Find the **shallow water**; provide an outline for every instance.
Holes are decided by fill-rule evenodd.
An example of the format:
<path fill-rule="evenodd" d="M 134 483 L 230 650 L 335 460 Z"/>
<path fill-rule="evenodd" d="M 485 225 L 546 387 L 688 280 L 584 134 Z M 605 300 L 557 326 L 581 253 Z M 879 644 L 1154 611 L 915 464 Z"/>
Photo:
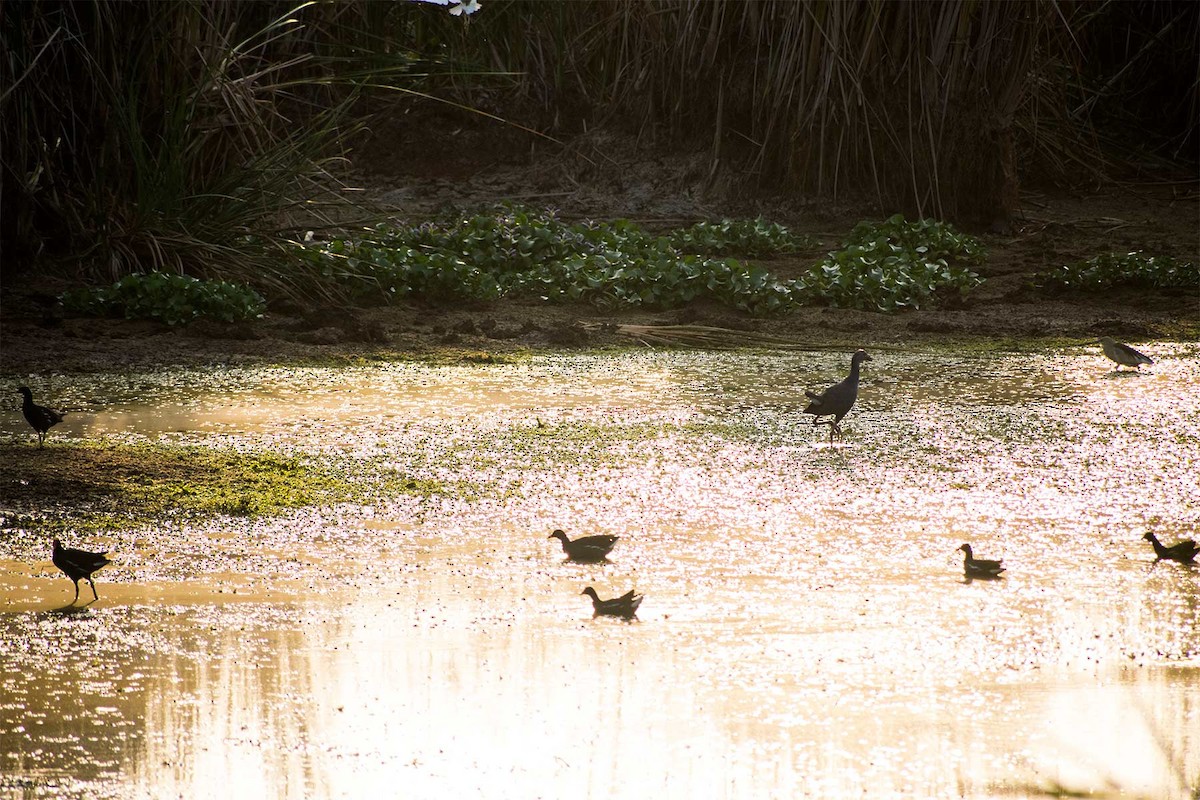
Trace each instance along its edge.
<path fill-rule="evenodd" d="M 1200 569 L 1152 561 L 1145 530 L 1169 541 L 1200 535 L 1200 354 L 1195 345 L 1147 345 L 1158 362 L 1141 374 L 1114 374 L 1095 348 L 1035 355 L 983 355 L 956 360 L 921 352 L 876 352 L 841 445 L 807 424 L 800 389 L 828 385 L 846 370 L 846 354 L 657 352 L 539 357 L 518 365 L 408 365 L 103 376 L 51 386 L 58 404 L 80 408 L 51 437 L 147 437 L 288 452 L 440 482 L 445 493 L 306 512 L 257 524 L 234 518 L 198 528 L 174 525 L 72 544 L 112 550 L 117 562 L 97 575 L 100 601 L 64 612 L 72 590 L 42 554 L 11 553 L 0 564 L 0 797 L 647 797 L 1012 797 L 1078 790 L 1152 798 L 1191 797 L 1200 781 Z M 607 565 L 568 565 L 548 532 L 621 534 Z M 584 585 L 608 596 L 635 587 L 647 596 L 635 624 L 592 619 Z M 957 546 L 965 541 L 1009 568 L 1003 581 L 965 583 Z M 17 414 L 0 419 L 0 434 L 27 435 Z"/>

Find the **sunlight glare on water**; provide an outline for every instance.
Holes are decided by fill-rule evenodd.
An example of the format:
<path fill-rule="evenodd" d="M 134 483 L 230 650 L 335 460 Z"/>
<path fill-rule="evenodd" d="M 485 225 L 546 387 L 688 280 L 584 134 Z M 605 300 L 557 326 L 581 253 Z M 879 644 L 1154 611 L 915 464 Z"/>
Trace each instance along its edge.
<path fill-rule="evenodd" d="M 860 398 L 837 447 L 802 414 L 804 389 L 828 385 L 844 375 L 849 354 L 652 352 L 538 356 L 516 365 L 394 365 L 101 377 L 71 385 L 66 403 L 86 408 L 54 431 L 59 437 L 144 436 L 372 465 L 448 487 L 447 491 L 250 522 L 236 518 L 109 536 L 116 562 L 97 576 L 102 598 L 84 611 L 60 612 L 71 590 L 40 553 L 0 563 L 0 797 L 713 797 L 1005 797 L 1093 791 L 1136 797 L 1190 797 L 1200 777 L 1200 569 L 1152 561 L 1146 530 L 1169 542 L 1199 534 L 1200 358 L 1194 345 L 1157 344 L 1153 367 L 1122 376 L 1092 350 L 960 357 L 880 350 L 867 366 Z M 568 564 L 549 530 L 621 535 L 607 565 Z M 647 595 L 636 623 L 592 619 L 585 585 L 608 597 L 633 588 Z M 1008 567 L 1002 581 L 963 581 L 960 543 Z M 6 417 L 3 432 L 26 433 Z"/>

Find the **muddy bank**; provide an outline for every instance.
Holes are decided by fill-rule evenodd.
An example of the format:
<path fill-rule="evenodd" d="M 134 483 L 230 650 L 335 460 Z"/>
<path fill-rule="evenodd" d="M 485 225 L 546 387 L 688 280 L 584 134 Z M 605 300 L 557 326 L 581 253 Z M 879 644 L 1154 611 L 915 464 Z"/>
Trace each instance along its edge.
<path fill-rule="evenodd" d="M 0 330 L 0 374 L 23 375 L 175 365 L 293 363 L 416 358 L 486 358 L 550 348 L 599 348 L 639 343 L 623 333 L 620 325 L 693 325 L 724 328 L 830 347 L 974 340 L 985 345 L 1009 338 L 1042 338 L 1083 341 L 1106 334 L 1134 341 L 1153 338 L 1194 339 L 1200 336 L 1200 292 L 1122 289 L 1100 293 L 1047 293 L 1030 287 L 1035 273 L 1102 253 L 1140 251 L 1194 261 L 1200 252 L 1195 198 L 1181 197 L 1168 186 L 1121 189 L 1087 196 L 1025 197 L 1025 212 L 1009 234 L 979 233 L 990 254 L 980 273 L 985 281 L 964 300 L 910 312 L 883 314 L 844 309 L 808 308 L 783 317 L 759 319 L 725 307 L 700 304 L 668 311 L 604 311 L 589 307 L 506 301 L 468 307 L 437 308 L 408 304 L 358 309 L 276 300 L 263 320 L 229 325 L 204 320 L 175 329 L 154 322 L 66 318 L 46 297 L 67 288 L 67 283 L 44 277 L 5 285 Z M 681 210 L 667 195 L 650 192 L 657 200 L 635 203 L 637 214 L 623 212 L 650 228 L 670 217 L 670 225 L 701 218 L 767 216 L 815 239 L 812 250 L 787 257 L 755 260 L 782 277 L 793 277 L 837 245 L 858 220 L 879 216 L 864 208 L 814 208 L 785 201 L 730 202 Z M 454 196 L 461 205 L 508 199 L 503 186 L 518 179 L 500 167 L 452 182 L 432 176 L 406 178 L 409 190 L 386 193 L 376 199 L 398 217 L 417 220 Z M 617 201 L 596 187 L 578 188 L 574 192 L 550 193 L 553 204 L 565 216 L 622 217 Z"/>
<path fill-rule="evenodd" d="M 816 347 L 843 347 L 888 344 L 917 346 L 971 340 L 971 346 L 1004 346 L 1006 340 L 1036 338 L 1084 342 L 1106 334 L 1132 341 L 1151 339 L 1193 340 L 1200 336 L 1200 299 L 1178 295 L 1122 293 L 1114 297 L 1061 299 L 984 298 L 987 285 L 965 307 L 887 314 L 828 308 L 803 309 L 784 318 L 758 319 L 721 307 L 695 306 L 670 311 L 608 313 L 583 306 L 550 306 L 505 302 L 469 309 L 426 309 L 410 306 L 324 310 L 293 315 L 273 312 L 260 321 L 230 325 L 203 321 L 175 329 L 153 322 L 73 318 L 56 320 L 46 327 L 39 315 L 5 312 L 0 373 L 12 376 L 34 376 L 65 372 L 177 366 L 318 363 L 416 359 L 486 361 L 543 349 L 637 346 L 645 341 L 621 327 L 633 325 L 714 327 L 739 332 L 745 344 L 754 344 L 754 333 Z"/>

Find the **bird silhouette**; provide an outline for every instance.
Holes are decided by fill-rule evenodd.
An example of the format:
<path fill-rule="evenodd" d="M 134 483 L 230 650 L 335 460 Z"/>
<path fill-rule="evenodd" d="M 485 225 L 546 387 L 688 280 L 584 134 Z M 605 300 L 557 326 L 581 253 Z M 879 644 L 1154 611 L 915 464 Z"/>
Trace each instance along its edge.
<path fill-rule="evenodd" d="M 33 402 L 31 390 L 26 386 L 17 387 L 17 392 L 23 395 L 22 411 L 25 418 L 38 434 L 39 440 L 39 448 L 43 447 L 45 435 L 49 429 L 62 421 L 66 412 L 60 412 L 44 406 L 38 405 Z"/>
<path fill-rule="evenodd" d="M 1097 340 L 1102 347 L 1104 354 L 1118 365 L 1118 369 L 1122 366 L 1129 366 L 1136 369 L 1142 364 L 1154 364 L 1153 360 L 1139 351 L 1125 344 L 1116 341 L 1110 337 L 1104 336 Z"/>
<path fill-rule="evenodd" d="M 1156 562 L 1164 559 L 1177 561 L 1184 564 L 1193 564 L 1200 549 L 1196 542 L 1190 539 L 1180 541 L 1173 545 L 1166 546 L 1161 543 L 1153 532 L 1147 532 L 1142 538 L 1151 542 L 1156 555 Z"/>
<path fill-rule="evenodd" d="M 964 552 L 964 573 L 967 578 L 994 579 L 999 577 L 1006 570 L 1002 566 L 1002 560 L 977 559 L 973 557 L 971 545 L 964 543 L 957 549 Z"/>
<path fill-rule="evenodd" d="M 832 445 L 835 431 L 841 438 L 840 420 L 851 410 L 856 401 L 859 385 L 860 366 L 862 362 L 874 360 L 863 350 L 859 349 L 852 355 L 851 370 L 848 377 L 819 394 L 806 390 L 805 394 L 811 401 L 802 413 L 814 414 L 813 425 L 830 424 L 830 444 Z M 824 416 L 833 416 L 833 420 L 820 420 Z"/>
<path fill-rule="evenodd" d="M 80 579 L 86 580 L 92 588 L 94 599 L 98 600 L 98 595 L 91 576 L 94 572 L 111 563 L 104 552 L 97 553 L 79 549 L 63 547 L 59 539 L 53 539 L 52 561 L 66 576 L 72 579 L 75 585 L 75 597 L 72 604 L 78 600 Z"/>
<path fill-rule="evenodd" d="M 595 563 L 605 560 L 608 554 L 612 549 L 619 537 L 610 535 L 598 535 L 583 537 L 571 541 L 562 529 L 555 529 L 548 538 L 560 540 L 569 560 L 582 563 Z"/>
<path fill-rule="evenodd" d="M 601 600 L 594 589 L 589 586 L 583 590 L 581 594 L 589 596 L 592 600 L 594 611 L 594 616 L 610 616 L 623 618 L 627 620 L 633 619 L 644 597 L 632 590 L 619 597 L 606 600 Z"/>

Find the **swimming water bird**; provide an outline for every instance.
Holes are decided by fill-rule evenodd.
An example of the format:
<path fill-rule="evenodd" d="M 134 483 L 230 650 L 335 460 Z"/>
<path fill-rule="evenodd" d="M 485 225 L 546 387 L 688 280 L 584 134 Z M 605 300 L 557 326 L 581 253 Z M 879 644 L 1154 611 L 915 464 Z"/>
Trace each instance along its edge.
<path fill-rule="evenodd" d="M 578 538 L 572 541 L 567 536 L 563 530 L 556 528 L 548 538 L 560 540 L 569 560 L 584 563 L 595 563 L 605 560 L 608 554 L 612 549 L 619 537 L 611 535 L 597 535 Z"/>
<path fill-rule="evenodd" d="M 1148 531 L 1142 538 L 1150 541 L 1154 549 L 1156 556 L 1155 561 L 1166 559 L 1186 564 L 1193 564 L 1200 550 L 1200 546 L 1192 539 L 1184 540 L 1170 546 L 1166 546 L 1160 543 L 1155 534 Z"/>
<path fill-rule="evenodd" d="M 94 599 L 98 600 L 98 595 L 91 576 L 94 572 L 111 563 L 104 552 L 97 553 L 79 549 L 63 547 L 59 539 L 53 539 L 52 561 L 66 576 L 72 579 L 75 585 L 75 597 L 71 603 L 78 601 L 80 579 L 86 580 L 92 588 Z"/>
<path fill-rule="evenodd" d="M 607 600 L 601 600 L 594 589 L 589 586 L 580 594 L 591 596 L 594 609 L 594 616 L 610 616 L 623 618 L 627 620 L 633 619 L 644 597 L 632 590 L 619 597 Z"/>
<path fill-rule="evenodd" d="M 1006 570 L 1002 566 L 1002 560 L 977 559 L 973 557 L 973 552 L 970 544 L 964 543 L 957 549 L 965 553 L 964 560 L 964 573 L 966 577 L 971 578 L 992 579 L 997 578 Z"/>
<path fill-rule="evenodd" d="M 38 405 L 33 402 L 31 390 L 26 386 L 17 387 L 17 392 L 23 395 L 22 411 L 25 418 L 38 434 L 39 438 L 39 448 L 43 447 L 45 435 L 49 429 L 62 421 L 66 412 L 61 412 L 42 406 Z"/>
<path fill-rule="evenodd" d="M 1104 336 L 1097 340 L 1102 347 L 1104 354 L 1118 365 L 1118 369 L 1122 366 L 1129 366 L 1136 369 L 1142 364 L 1154 364 L 1153 360 L 1137 350 L 1125 344 L 1116 341 L 1110 337 Z"/>
<path fill-rule="evenodd" d="M 802 413 L 815 414 L 813 425 L 830 424 L 830 444 L 832 445 L 835 431 L 841 438 L 840 421 L 851 409 L 856 401 L 859 385 L 860 366 L 862 362 L 874 360 L 863 350 L 859 348 L 852 357 L 850 374 L 846 379 L 828 388 L 819 395 L 806 389 L 805 394 L 811 401 Z M 820 421 L 822 416 L 834 416 L 833 420 Z"/>

